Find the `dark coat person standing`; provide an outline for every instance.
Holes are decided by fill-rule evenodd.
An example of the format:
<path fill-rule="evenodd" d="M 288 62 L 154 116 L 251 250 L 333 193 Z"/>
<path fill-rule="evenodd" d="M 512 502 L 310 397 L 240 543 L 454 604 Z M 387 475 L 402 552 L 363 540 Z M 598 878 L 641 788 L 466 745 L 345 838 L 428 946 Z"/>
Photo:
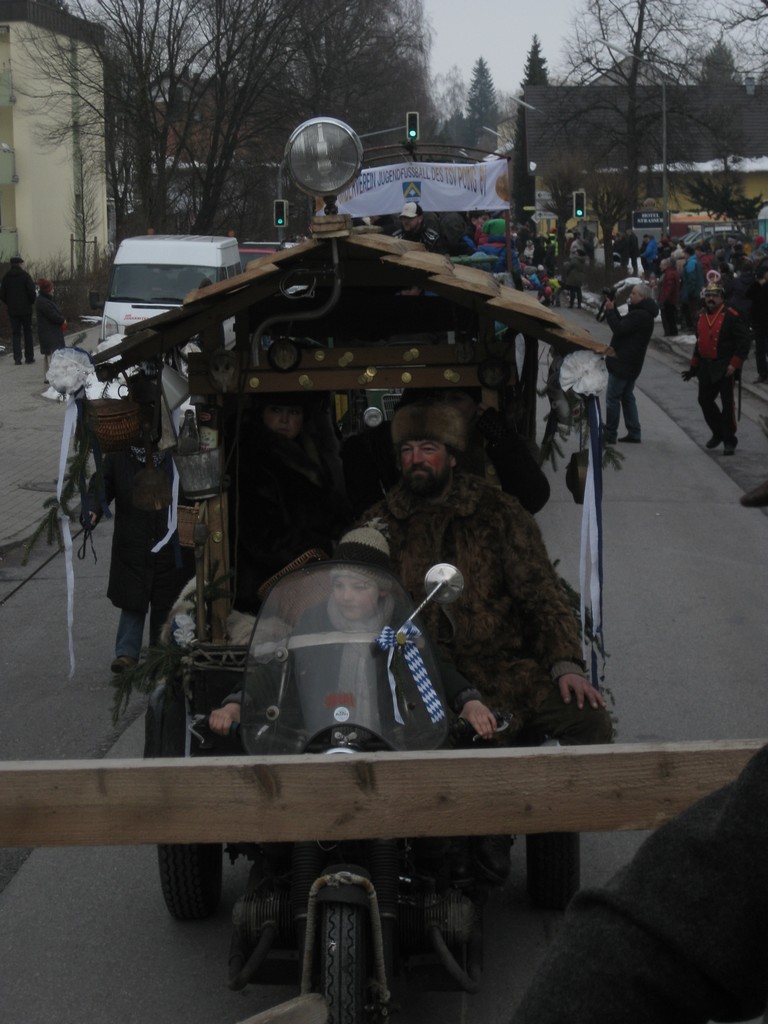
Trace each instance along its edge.
<path fill-rule="evenodd" d="M 563 286 L 569 293 L 569 308 L 573 308 L 575 301 L 578 308 L 582 309 L 582 287 L 585 281 L 586 269 L 586 257 L 580 245 L 575 242 L 571 247 L 568 259 L 563 268 Z"/>
<path fill-rule="evenodd" d="M 625 267 L 629 264 L 634 275 L 638 274 L 639 241 L 631 228 L 627 228 L 614 244 L 613 248 L 620 258 L 620 266 Z"/>
<path fill-rule="evenodd" d="M 680 298 L 682 307 L 684 323 L 691 331 L 695 332 L 699 311 L 701 294 L 706 282 L 704 268 L 699 258 L 700 250 L 696 250 L 691 246 L 685 246 L 686 257 L 681 273 L 681 281 Z"/>
<path fill-rule="evenodd" d="M 309 550 L 319 550 L 330 556 L 337 541 L 351 523 L 352 515 L 347 499 L 336 484 L 329 451 L 324 450 L 312 417 L 312 399 L 301 394 L 273 393 L 259 402 L 244 416 L 233 464 L 233 499 L 230 503 L 231 535 L 235 573 L 235 608 L 251 614 L 258 612 L 261 601 L 259 590 L 266 581 Z"/>
<path fill-rule="evenodd" d="M 13 353 L 15 365 L 22 365 L 22 349 L 21 342 L 22 330 L 24 337 L 24 361 L 28 364 L 34 363 L 34 346 L 32 330 L 32 314 L 36 296 L 36 289 L 33 279 L 23 268 L 23 259 L 19 256 L 15 256 L 10 259 L 11 266 L 0 282 L 0 298 L 7 306 L 11 324 Z"/>
<path fill-rule="evenodd" d="M 704 291 L 704 308 L 698 319 L 696 344 L 689 369 L 681 374 L 685 381 L 698 377 L 698 401 L 712 435 L 705 445 L 709 450 L 724 444 L 724 455 L 733 455 L 737 446 L 734 384 L 749 353 L 750 337 L 747 325 L 737 311 L 724 305 L 723 287 L 718 280 L 710 280 Z"/>
<path fill-rule="evenodd" d="M 754 383 L 765 383 L 768 379 L 768 260 L 764 260 L 759 264 L 746 292 L 746 298 L 751 301 L 750 309 L 752 330 L 755 338 L 755 351 L 758 376 Z"/>
<path fill-rule="evenodd" d="M 156 644 L 170 609 L 184 586 L 194 574 L 194 560 L 191 550 L 179 548 L 176 535 L 154 554 L 151 549 L 167 534 L 168 508 L 157 511 L 143 511 L 133 504 L 134 479 L 146 467 L 146 456 L 144 447 L 132 447 L 129 451 L 109 453 L 104 457 L 103 474 L 106 504 L 114 504 L 114 526 L 107 594 L 113 605 L 121 610 L 115 645 L 115 657 L 111 666 L 113 673 L 119 673 L 134 666 L 138 661 L 141 650 L 146 616 L 149 611 L 149 644 Z M 94 526 L 99 522 L 101 511 L 98 506 L 97 480 L 95 476 L 90 482 L 91 521 Z M 171 474 L 171 459 L 164 453 L 154 455 L 155 465 Z"/>
<path fill-rule="evenodd" d="M 45 358 L 47 364 L 48 358 L 53 352 L 65 346 L 64 328 L 66 323 L 64 315 L 54 299 L 54 284 L 49 280 L 41 277 L 38 281 L 39 293 L 35 302 L 37 317 L 37 328 L 40 351 Z"/>
<path fill-rule="evenodd" d="M 606 322 L 613 332 L 611 343 L 616 355 L 606 359 L 609 379 L 606 397 L 606 418 L 604 436 L 605 444 L 616 443 L 621 411 L 628 434 L 618 439 L 622 442 L 641 443 L 641 427 L 634 392 L 635 383 L 640 374 L 659 309 L 646 285 L 639 284 L 634 286 L 629 297 L 627 313 L 622 317 L 616 309 L 614 301 L 606 297 L 605 304 L 605 314 Z"/>

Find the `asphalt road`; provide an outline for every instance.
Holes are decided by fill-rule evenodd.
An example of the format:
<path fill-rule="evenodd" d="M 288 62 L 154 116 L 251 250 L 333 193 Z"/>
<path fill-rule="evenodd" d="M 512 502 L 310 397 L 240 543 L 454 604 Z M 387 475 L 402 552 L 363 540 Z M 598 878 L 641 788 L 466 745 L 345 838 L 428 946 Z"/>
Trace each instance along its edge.
<path fill-rule="evenodd" d="M 629 447 L 620 471 L 606 470 L 604 507 L 606 676 L 621 742 L 765 737 L 765 563 L 768 550 L 768 516 L 739 506 L 740 492 L 768 476 L 768 444 L 756 409 L 753 420 L 742 420 L 739 454 L 729 460 L 705 452 L 701 445 L 707 434 L 695 403 L 695 388 L 681 385 L 676 364 L 652 355 L 643 375 L 639 398 L 644 444 Z M 168 917 L 160 893 L 153 847 L 36 850 L 26 860 L 15 850 L 0 857 L 7 884 L 0 894 L 0 1003 L 3 1019 L 16 1024 L 92 1024 L 111 1020 L 126 1024 L 233 1024 L 295 993 L 262 987 L 234 994 L 225 987 L 230 911 L 245 876 L 246 865 L 225 866 L 225 891 L 220 912 L 209 922 L 182 925 Z M 46 563 L 47 551 L 32 558 L 35 575 L 7 558 L 0 572 L 1 664 L 6 713 L 0 720 L 0 759 L 141 756 L 141 701 L 135 701 L 117 731 L 112 724 L 108 669 L 117 614 L 104 597 L 109 557 L 108 523 L 96 539 L 98 559 L 76 560 L 75 632 L 77 671 L 68 679 L 64 576 L 61 556 Z M 531 911 L 525 899 L 523 843 L 515 843 L 511 881 L 487 909 L 484 984 L 479 996 L 409 991 L 400 1022 L 441 1019 L 447 1024 L 486 1024 L 506 1021 L 560 919 L 558 914 Z M 581 513 L 565 487 L 563 465 L 552 475 L 553 497 L 538 518 L 552 555 L 571 582 L 578 584 Z M 599 882 L 626 860 L 643 837 L 631 832 L 583 836 L 583 882 Z M 566 443 L 565 459 L 576 444 L 573 438 Z"/>

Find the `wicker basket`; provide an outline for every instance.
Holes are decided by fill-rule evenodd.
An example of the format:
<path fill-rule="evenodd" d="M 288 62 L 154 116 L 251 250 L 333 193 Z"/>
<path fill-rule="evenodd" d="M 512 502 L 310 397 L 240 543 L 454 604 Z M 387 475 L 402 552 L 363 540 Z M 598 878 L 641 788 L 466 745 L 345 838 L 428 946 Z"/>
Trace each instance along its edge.
<path fill-rule="evenodd" d="M 102 452 L 126 451 L 132 444 L 141 443 L 141 429 L 140 406 L 130 399 L 90 399 L 85 402 L 86 423 L 98 441 Z"/>
<path fill-rule="evenodd" d="M 177 507 L 177 526 L 180 546 L 188 548 L 194 548 L 194 528 L 199 518 L 199 512 L 200 508 L 199 504 L 191 505 L 185 505 L 179 504 Z"/>

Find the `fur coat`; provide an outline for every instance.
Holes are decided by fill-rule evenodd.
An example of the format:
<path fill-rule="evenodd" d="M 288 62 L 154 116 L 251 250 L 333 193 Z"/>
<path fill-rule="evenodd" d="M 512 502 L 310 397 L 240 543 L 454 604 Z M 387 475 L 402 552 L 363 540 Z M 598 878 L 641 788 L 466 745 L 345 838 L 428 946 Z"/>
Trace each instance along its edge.
<path fill-rule="evenodd" d="M 584 672 L 576 615 L 555 572 L 534 519 L 524 511 L 517 500 L 475 476 L 456 471 L 450 492 L 443 502 L 431 504 L 413 496 L 399 483 L 364 517 L 387 531 L 393 570 L 416 601 L 424 598 L 424 574 L 435 562 L 455 563 L 464 575 L 465 589 L 458 602 L 444 608 L 432 603 L 423 614 L 431 636 L 448 645 L 457 669 L 481 692 L 486 703 L 514 713 L 524 724 L 564 672 Z"/>

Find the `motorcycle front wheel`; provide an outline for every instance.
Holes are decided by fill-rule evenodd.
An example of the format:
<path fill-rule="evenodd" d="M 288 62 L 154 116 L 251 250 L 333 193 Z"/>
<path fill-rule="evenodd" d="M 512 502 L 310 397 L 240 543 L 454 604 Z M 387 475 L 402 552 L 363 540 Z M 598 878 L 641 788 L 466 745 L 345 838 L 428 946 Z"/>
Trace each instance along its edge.
<path fill-rule="evenodd" d="M 328 1024 L 362 1024 L 365 1020 L 367 993 L 367 911 L 362 906 L 342 903 L 328 903 L 323 905 L 321 957 L 322 987 L 328 1006 Z"/>
<path fill-rule="evenodd" d="M 547 833 L 543 834 L 527 834 L 526 839 L 527 889 L 532 903 L 537 909 L 564 910 L 580 885 L 580 833 Z"/>
<path fill-rule="evenodd" d="M 216 910 L 220 900 L 222 885 L 222 844 L 161 844 L 157 846 L 160 880 L 163 897 L 170 913 L 177 920 L 200 920 L 210 917 Z"/>

